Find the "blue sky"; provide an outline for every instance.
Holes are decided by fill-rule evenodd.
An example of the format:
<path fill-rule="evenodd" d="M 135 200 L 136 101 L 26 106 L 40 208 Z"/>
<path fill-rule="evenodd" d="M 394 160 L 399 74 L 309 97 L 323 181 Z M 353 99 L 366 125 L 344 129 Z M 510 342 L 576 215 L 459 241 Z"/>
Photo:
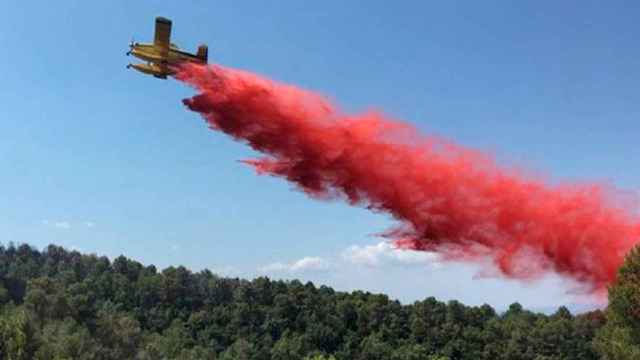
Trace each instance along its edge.
<path fill-rule="evenodd" d="M 161 266 L 183 264 L 194 269 L 208 268 L 236 276 L 297 277 L 347 290 L 356 288 L 385 292 L 406 302 L 429 296 L 475 304 L 489 303 L 501 309 L 514 300 L 538 309 L 585 301 L 568 295 L 566 282 L 553 276 L 534 285 L 476 275 L 479 268 L 461 264 L 439 264 L 430 258 L 396 253 L 370 235 L 390 226 L 390 219 L 339 203 L 311 201 L 282 180 L 258 176 L 237 161 L 256 154 L 220 134 L 209 131 L 198 116 L 185 110 L 179 101 L 193 92 L 177 82 L 156 80 L 125 69 L 127 42 L 151 40 L 154 16 L 163 15 L 174 20 L 173 41 L 188 50 L 203 42 L 209 44 L 211 60 L 322 92 L 352 112 L 373 107 L 411 123 L 425 133 L 436 133 L 465 145 L 490 151 L 503 163 L 520 166 L 554 180 L 601 181 L 634 192 L 640 182 L 640 171 L 634 165 L 640 154 L 636 139 L 639 132 L 640 98 L 638 2 L 554 1 L 421 2 L 355 1 L 302 2 L 298 1 L 114 1 L 92 2 L 71 0 L 53 3 L 47 1 L 7 2 L 0 5 L 0 81 L 0 242 L 26 242 L 39 247 L 52 243 L 110 256 L 124 255 Z"/>

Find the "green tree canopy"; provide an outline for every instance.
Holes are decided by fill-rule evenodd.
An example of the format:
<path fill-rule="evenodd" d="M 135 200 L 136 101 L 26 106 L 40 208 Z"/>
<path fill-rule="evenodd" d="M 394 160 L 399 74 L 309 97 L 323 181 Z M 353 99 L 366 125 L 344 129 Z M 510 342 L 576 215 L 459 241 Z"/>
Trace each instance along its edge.
<path fill-rule="evenodd" d="M 636 246 L 626 257 L 625 261 L 618 273 L 617 281 L 609 289 L 609 305 L 607 311 L 607 323 L 599 333 L 595 342 L 597 348 L 605 360 L 629 360 L 640 359 L 640 246 Z"/>
<path fill-rule="evenodd" d="M 152 265 L 145 266 L 122 255 L 112 260 L 96 255 L 85 255 L 53 245 L 40 252 L 26 245 L 0 247 L 0 359 L 23 360 L 95 359 L 184 360 L 206 359 L 259 360 L 283 359 L 342 360 L 360 359 L 367 360 L 595 360 L 599 358 L 591 346 L 595 332 L 604 324 L 604 316 L 599 311 L 577 315 L 562 307 L 552 315 L 534 313 L 515 303 L 501 315 L 490 306 L 470 307 L 456 301 L 442 302 L 432 297 L 410 304 L 403 304 L 385 295 L 359 291 L 349 293 L 298 281 L 276 281 L 263 277 L 249 281 L 218 276 L 207 270 L 195 272 L 178 265 L 159 271 Z M 612 326 L 599 338 L 602 344 L 618 344 L 606 341 L 612 339 L 622 344 L 626 352 L 631 351 L 637 329 L 637 318 L 632 300 L 636 298 L 637 262 L 630 261 L 621 272 L 620 283 L 612 291 L 612 303 L 609 313 Z"/>

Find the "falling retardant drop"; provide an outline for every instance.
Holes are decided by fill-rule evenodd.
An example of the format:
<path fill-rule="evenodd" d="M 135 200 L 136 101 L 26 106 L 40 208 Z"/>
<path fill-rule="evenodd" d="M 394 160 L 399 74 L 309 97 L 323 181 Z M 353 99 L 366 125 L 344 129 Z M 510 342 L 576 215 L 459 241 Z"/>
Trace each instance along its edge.
<path fill-rule="evenodd" d="M 397 221 L 397 226 L 383 233 L 399 248 L 437 252 L 445 259 L 460 261 L 491 260 L 500 273 L 507 277 L 526 280 L 537 278 L 549 270 L 580 282 L 592 293 L 602 292 L 613 282 L 626 253 L 640 240 L 640 224 L 630 208 L 612 201 L 608 187 L 598 184 L 553 184 L 499 166 L 488 154 L 461 146 L 434 136 L 422 136 L 410 125 L 374 112 L 351 115 L 345 113 L 320 95 L 245 72 L 219 66 L 189 65 L 182 66 L 175 77 L 195 88 L 199 93 L 183 102 L 188 108 L 202 115 L 212 129 L 223 132 L 264 154 L 263 158 L 245 161 L 260 173 L 285 178 L 314 199 L 343 199 L 354 205 L 390 215 Z"/>

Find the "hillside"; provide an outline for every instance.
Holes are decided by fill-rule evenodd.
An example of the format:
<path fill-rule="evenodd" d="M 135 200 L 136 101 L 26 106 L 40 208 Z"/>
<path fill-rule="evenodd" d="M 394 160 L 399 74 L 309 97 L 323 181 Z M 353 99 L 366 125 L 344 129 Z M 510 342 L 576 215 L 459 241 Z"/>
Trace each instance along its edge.
<path fill-rule="evenodd" d="M 307 357 L 317 359 L 438 359 L 524 359 L 598 359 L 591 345 L 595 332 L 604 325 L 604 314 L 599 311 L 574 316 L 565 308 L 560 308 L 552 315 L 533 313 L 514 303 L 504 314 L 498 314 L 491 306 L 469 307 L 455 301 L 444 303 L 430 297 L 406 306 L 385 296 L 358 291 L 350 293 L 338 292 L 328 287 L 295 281 L 274 281 L 263 277 L 251 281 L 220 277 L 206 270 L 194 273 L 183 267 L 170 267 L 161 271 L 152 265 L 144 265 L 121 256 L 112 261 L 102 256 L 83 254 L 52 245 L 41 252 L 27 245 L 0 247 L 0 302 L 2 306 L 0 321 L 0 358 L 16 359 L 301 359 Z"/>

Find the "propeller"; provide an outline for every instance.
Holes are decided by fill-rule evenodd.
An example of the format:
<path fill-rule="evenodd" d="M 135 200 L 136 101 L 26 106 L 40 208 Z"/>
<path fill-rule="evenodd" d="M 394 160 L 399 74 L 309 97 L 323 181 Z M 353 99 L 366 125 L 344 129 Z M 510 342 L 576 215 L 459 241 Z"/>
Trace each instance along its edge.
<path fill-rule="evenodd" d="M 125 54 L 128 56 L 130 56 L 133 49 L 137 44 L 134 40 L 134 38 L 132 37 L 130 42 L 129 45 L 130 50 Z"/>

